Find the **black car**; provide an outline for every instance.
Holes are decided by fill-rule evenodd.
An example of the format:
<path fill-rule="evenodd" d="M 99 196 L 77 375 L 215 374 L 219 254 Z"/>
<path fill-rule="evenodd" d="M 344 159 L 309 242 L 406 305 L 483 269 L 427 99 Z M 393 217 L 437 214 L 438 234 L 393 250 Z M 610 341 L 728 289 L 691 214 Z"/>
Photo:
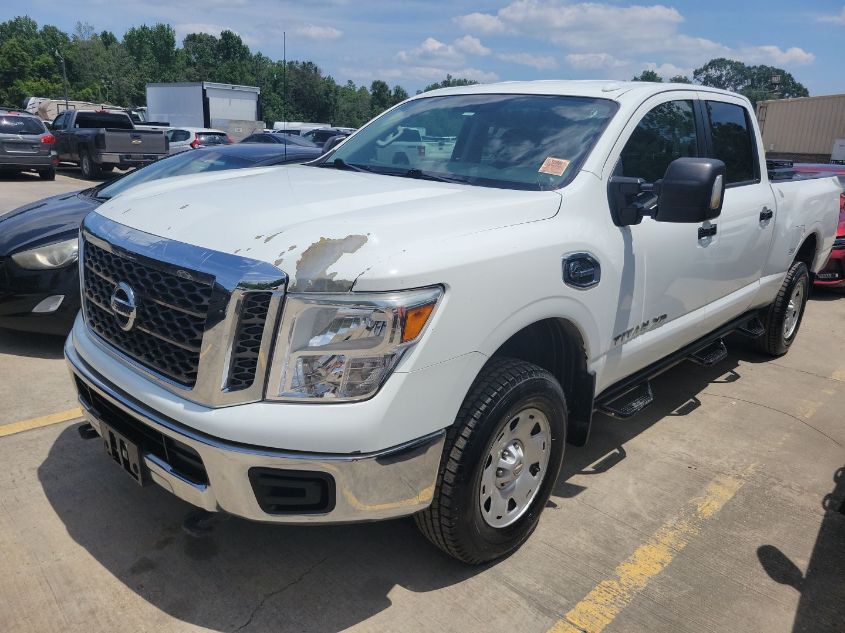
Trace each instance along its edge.
<path fill-rule="evenodd" d="M 252 144 L 256 143 L 271 144 L 282 144 L 292 146 L 314 148 L 320 146 L 305 138 L 277 132 L 257 132 L 243 139 L 240 143 Z"/>
<path fill-rule="evenodd" d="M 245 145 L 239 144 L 202 149 L 170 156 L 104 184 L 78 192 L 51 197 L 23 206 L 0 217 L 0 328 L 60 335 L 67 334 L 80 307 L 78 272 L 77 268 L 79 226 L 86 215 L 102 203 L 134 186 L 162 178 L 212 171 L 305 162 L 318 157 L 322 152 L 317 148 L 265 144 Z"/>

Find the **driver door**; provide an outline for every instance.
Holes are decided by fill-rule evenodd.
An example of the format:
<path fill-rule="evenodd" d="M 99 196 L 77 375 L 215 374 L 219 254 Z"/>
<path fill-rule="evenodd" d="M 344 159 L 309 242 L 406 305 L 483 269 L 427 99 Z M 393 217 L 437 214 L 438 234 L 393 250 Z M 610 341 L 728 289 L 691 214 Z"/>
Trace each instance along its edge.
<path fill-rule="evenodd" d="M 705 334 L 705 309 L 708 303 L 710 279 L 708 261 L 712 238 L 699 239 L 699 229 L 708 227 L 710 223 L 679 223 L 657 222 L 646 216 L 639 224 L 620 228 L 630 242 L 635 264 L 644 272 L 645 282 L 642 286 L 642 323 L 631 332 L 615 333 L 613 346 L 625 346 L 624 355 L 628 371 L 641 369 Z M 644 102 L 629 122 L 610 156 L 608 164 L 612 175 L 642 178 L 651 184 L 662 178 L 669 164 L 677 158 L 704 156 L 706 147 L 696 94 L 691 91 L 674 91 L 658 95 Z M 638 201 L 652 207 L 657 203 L 653 193 L 641 193 Z"/>

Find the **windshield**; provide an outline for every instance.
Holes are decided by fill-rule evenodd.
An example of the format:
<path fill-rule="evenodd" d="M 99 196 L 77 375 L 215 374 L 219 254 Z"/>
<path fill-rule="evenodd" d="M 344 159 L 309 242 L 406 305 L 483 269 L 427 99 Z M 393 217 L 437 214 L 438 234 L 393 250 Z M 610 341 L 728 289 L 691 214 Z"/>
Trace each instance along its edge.
<path fill-rule="evenodd" d="M 183 152 L 160 160 L 130 173 L 116 181 L 106 185 L 96 193 L 96 197 L 102 199 L 109 199 L 134 186 L 159 179 L 199 173 L 248 167 L 254 165 L 253 161 L 243 157 L 211 148 Z"/>
<path fill-rule="evenodd" d="M 45 133 L 46 130 L 40 120 L 32 117 L 10 115 L 5 116 L 0 116 L 0 134 L 32 134 L 37 135 Z"/>
<path fill-rule="evenodd" d="M 323 161 L 321 165 L 364 170 L 383 174 L 459 182 L 482 186 L 531 190 L 559 189 L 572 179 L 617 108 L 611 100 L 581 97 L 529 95 L 475 94 L 423 98 L 408 102 L 378 118 L 349 139 Z"/>

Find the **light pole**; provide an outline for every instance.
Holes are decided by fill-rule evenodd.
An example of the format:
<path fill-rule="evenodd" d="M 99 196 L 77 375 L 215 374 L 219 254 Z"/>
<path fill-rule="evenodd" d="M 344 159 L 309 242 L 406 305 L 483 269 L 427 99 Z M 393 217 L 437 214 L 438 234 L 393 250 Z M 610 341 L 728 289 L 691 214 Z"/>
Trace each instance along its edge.
<path fill-rule="evenodd" d="M 55 51 L 61 62 L 63 78 L 64 94 L 66 110 L 69 109 L 68 96 L 68 87 L 66 71 L 65 60 L 57 48 Z"/>

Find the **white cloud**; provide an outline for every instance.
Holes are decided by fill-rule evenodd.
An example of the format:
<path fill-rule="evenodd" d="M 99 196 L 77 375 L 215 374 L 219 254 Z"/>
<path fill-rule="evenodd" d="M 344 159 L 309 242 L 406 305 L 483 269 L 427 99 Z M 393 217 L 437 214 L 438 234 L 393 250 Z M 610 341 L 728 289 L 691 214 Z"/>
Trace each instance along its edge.
<path fill-rule="evenodd" d="M 472 79 L 481 83 L 487 83 L 497 81 L 500 77 L 494 72 L 490 72 L 471 67 L 451 68 L 435 66 L 412 65 L 399 68 L 392 68 L 380 69 L 375 72 L 375 76 L 393 79 L 411 79 L 429 82 L 444 80 L 448 73 L 456 78 Z"/>
<path fill-rule="evenodd" d="M 295 29 L 295 33 L 304 37 L 316 40 L 336 40 L 343 37 L 343 32 L 336 28 L 328 26 L 318 26 L 309 24 L 301 26 Z"/>
<path fill-rule="evenodd" d="M 845 25 L 845 6 L 844 6 L 839 14 L 819 16 L 818 21 L 842 25 Z"/>
<path fill-rule="evenodd" d="M 456 17 L 455 21 L 459 26 L 468 31 L 486 34 L 498 33 L 505 30 L 504 25 L 500 19 L 496 16 L 476 12 L 467 15 Z"/>
<path fill-rule="evenodd" d="M 405 50 L 401 50 L 396 54 L 395 58 L 398 62 L 413 64 L 420 64 L 420 62 L 462 64 L 464 61 L 464 56 L 454 46 L 446 44 L 432 37 L 428 37 L 418 46 L 414 48 Z"/>
<path fill-rule="evenodd" d="M 540 70 L 557 68 L 558 64 L 554 57 L 546 55 L 534 55 L 524 52 L 519 53 L 505 53 L 497 55 L 500 60 L 517 64 L 533 67 Z"/>
<path fill-rule="evenodd" d="M 812 63 L 816 57 L 811 53 L 807 52 L 800 48 L 794 47 L 784 50 L 772 45 L 766 45 L 743 49 L 737 51 L 739 57 L 745 61 L 756 63 L 783 65 L 804 65 Z"/>
<path fill-rule="evenodd" d="M 797 47 L 782 48 L 769 44 L 754 46 L 731 47 L 712 40 L 683 33 L 684 17 L 677 9 L 659 4 L 622 6 L 608 2 L 569 2 L 565 0 L 514 0 L 494 13 L 473 13 L 455 18 L 455 22 L 469 33 L 497 33 L 552 42 L 569 53 L 564 59 L 573 68 L 602 71 L 618 75 L 626 67 L 638 72 L 649 63 L 656 67 L 693 68 L 715 57 L 727 57 L 751 63 L 792 66 L 812 63 L 815 58 L 812 53 Z M 830 21 L 838 22 L 841 16 L 828 16 Z M 841 19 L 845 22 L 845 7 Z M 659 58 L 659 63 L 649 62 Z"/>
<path fill-rule="evenodd" d="M 692 77 L 692 68 L 687 68 L 681 67 L 668 63 L 660 64 L 660 65 L 653 63 L 646 63 L 643 67 L 644 70 L 652 70 L 662 77 L 668 79 L 677 76 L 683 76 Z"/>
<path fill-rule="evenodd" d="M 465 35 L 465 36 L 454 41 L 454 46 L 456 49 L 468 54 L 483 56 L 491 54 L 491 49 L 483 45 L 479 39 L 470 35 Z"/>
<path fill-rule="evenodd" d="M 618 59 L 612 55 L 607 53 L 574 53 L 566 55 L 566 62 L 572 67 L 580 69 L 599 69 L 616 68 L 629 65 L 630 62 Z"/>

